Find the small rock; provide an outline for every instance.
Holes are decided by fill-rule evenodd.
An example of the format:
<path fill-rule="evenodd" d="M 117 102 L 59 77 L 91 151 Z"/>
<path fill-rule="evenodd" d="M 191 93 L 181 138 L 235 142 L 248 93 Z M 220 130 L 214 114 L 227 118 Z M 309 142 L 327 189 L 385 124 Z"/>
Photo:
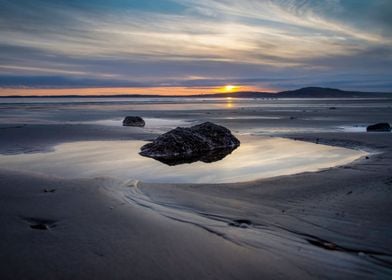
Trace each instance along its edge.
<path fill-rule="evenodd" d="M 367 132 L 389 132 L 391 131 L 391 127 L 389 123 L 378 123 L 376 124 L 367 126 Z"/>
<path fill-rule="evenodd" d="M 128 116 L 124 118 L 123 122 L 123 126 L 130 126 L 139 127 L 143 127 L 145 126 L 145 122 L 141 117 L 137 116 Z"/>

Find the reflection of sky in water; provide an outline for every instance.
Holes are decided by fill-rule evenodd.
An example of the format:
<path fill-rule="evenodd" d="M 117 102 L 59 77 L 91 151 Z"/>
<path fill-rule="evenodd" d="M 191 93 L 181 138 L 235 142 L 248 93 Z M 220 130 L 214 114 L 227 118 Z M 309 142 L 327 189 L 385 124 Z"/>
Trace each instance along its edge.
<path fill-rule="evenodd" d="M 337 129 L 343 130 L 345 132 L 366 132 L 367 130 L 367 126 L 365 125 L 354 125 L 352 126 L 341 126 Z"/>
<path fill-rule="evenodd" d="M 331 107 L 337 107 L 339 110 L 345 108 L 389 108 L 391 105 L 391 99 L 376 98 L 372 99 L 350 98 L 346 99 L 320 98 L 316 99 L 306 98 L 293 99 L 249 98 L 175 98 L 149 98 L 110 97 L 106 98 L 1 98 L 0 105 L 3 109 L 14 107 L 18 107 L 28 109 L 36 109 L 48 107 L 62 109 L 66 108 L 71 109 L 79 109 L 79 108 L 105 111 L 110 110 L 168 110 L 229 109 L 253 107 L 265 108 L 274 111 L 278 111 L 290 109 L 293 111 L 301 111 L 297 108 L 320 109 L 325 110 Z"/>
<path fill-rule="evenodd" d="M 150 128 L 152 129 L 165 127 L 188 126 L 189 126 L 191 121 L 188 121 L 176 119 L 154 118 L 143 118 L 145 122 L 145 128 Z M 107 119 L 94 121 L 72 122 L 74 124 L 90 124 L 121 127 L 123 126 L 122 124 L 123 118 L 119 119 Z"/>
<path fill-rule="evenodd" d="M 204 163 L 200 162 L 173 166 L 168 166 L 149 158 L 138 156 L 139 148 L 146 142 L 138 141 L 91 141 L 67 143 L 56 146 L 54 152 L 33 154 L 6 155 L 0 156 L 0 167 L 15 170 L 22 170 L 49 175 L 74 178 L 79 177 L 101 177 L 106 176 L 115 177 L 124 180 L 135 179 L 148 182 L 197 183 L 219 183 L 238 182 L 289 174 L 293 174 L 308 171 L 315 171 L 320 169 L 348 163 L 364 155 L 364 152 L 280 138 L 242 136 L 241 141 L 241 146 L 223 160 L 212 163 Z"/>
<path fill-rule="evenodd" d="M 284 118 L 280 116 L 230 116 L 226 117 L 220 117 L 215 119 L 232 120 L 246 120 L 259 119 L 272 120 L 276 120 Z"/>
<path fill-rule="evenodd" d="M 306 128 L 302 127 L 283 127 L 275 128 L 267 127 L 262 129 L 260 128 L 251 128 L 239 129 L 238 132 L 241 135 L 250 135 L 254 136 L 265 135 L 273 135 L 271 134 L 280 135 L 288 134 L 301 133 L 312 133 L 319 132 L 336 131 L 336 129 L 334 128 L 316 128 L 310 127 Z"/>

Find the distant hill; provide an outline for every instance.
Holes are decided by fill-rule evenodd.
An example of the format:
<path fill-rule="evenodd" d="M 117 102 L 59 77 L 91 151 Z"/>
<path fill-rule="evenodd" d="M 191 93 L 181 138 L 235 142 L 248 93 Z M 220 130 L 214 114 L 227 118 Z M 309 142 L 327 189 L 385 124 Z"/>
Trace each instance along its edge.
<path fill-rule="evenodd" d="M 337 89 L 330 88 L 316 87 L 307 87 L 299 89 L 296 90 L 284 91 L 276 93 L 258 92 L 239 92 L 233 93 L 201 95 L 201 97 L 227 97 L 227 96 L 243 98 L 373 98 L 392 98 L 392 93 L 378 92 L 371 92 L 349 91 L 345 91 Z"/>
<path fill-rule="evenodd" d="M 331 88 L 313 87 L 308 87 L 295 90 L 279 92 L 276 97 L 283 98 L 342 98 L 346 98 L 383 97 L 392 97 L 392 93 L 372 92 L 347 91 Z"/>

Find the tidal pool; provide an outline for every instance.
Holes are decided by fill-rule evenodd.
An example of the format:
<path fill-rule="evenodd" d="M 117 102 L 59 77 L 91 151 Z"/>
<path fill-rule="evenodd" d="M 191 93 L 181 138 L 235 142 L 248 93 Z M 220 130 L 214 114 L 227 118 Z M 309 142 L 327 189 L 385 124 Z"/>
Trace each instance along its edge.
<path fill-rule="evenodd" d="M 319 170 L 349 163 L 367 154 L 362 151 L 292 140 L 278 137 L 248 136 L 240 136 L 241 145 L 222 160 L 210 163 L 198 162 L 173 166 L 169 166 L 150 158 L 143 157 L 138 154 L 142 145 L 147 143 L 143 141 L 86 141 L 65 143 L 55 146 L 53 152 L 29 154 L 5 155 L 0 155 L 0 168 L 31 172 L 52 176 L 71 178 L 113 177 L 123 180 L 139 180 L 144 182 L 163 183 L 223 183 L 242 182 L 271 177 Z"/>

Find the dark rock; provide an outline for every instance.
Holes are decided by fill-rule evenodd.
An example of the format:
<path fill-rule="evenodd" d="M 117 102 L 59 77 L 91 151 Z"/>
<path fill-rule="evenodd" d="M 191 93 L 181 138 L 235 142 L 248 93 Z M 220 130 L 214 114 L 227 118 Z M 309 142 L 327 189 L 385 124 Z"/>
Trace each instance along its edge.
<path fill-rule="evenodd" d="M 334 107 L 329 107 L 329 110 L 336 110 L 338 108 Z"/>
<path fill-rule="evenodd" d="M 389 132 L 391 131 L 391 127 L 389 123 L 378 123 L 376 124 L 367 126 L 367 131 L 370 132 Z"/>
<path fill-rule="evenodd" d="M 123 121 L 123 126 L 128 126 L 143 127 L 145 126 L 145 122 L 141 117 L 135 116 L 127 116 Z"/>
<path fill-rule="evenodd" d="M 187 128 L 178 127 L 168 132 L 163 134 L 157 138 L 151 143 L 144 145 L 141 149 L 140 155 L 153 158 L 169 165 L 175 165 L 185 163 L 190 163 L 198 161 L 209 162 L 213 162 L 222 159 L 229 154 L 240 145 L 240 141 L 226 128 L 206 121 L 205 123 Z"/>

